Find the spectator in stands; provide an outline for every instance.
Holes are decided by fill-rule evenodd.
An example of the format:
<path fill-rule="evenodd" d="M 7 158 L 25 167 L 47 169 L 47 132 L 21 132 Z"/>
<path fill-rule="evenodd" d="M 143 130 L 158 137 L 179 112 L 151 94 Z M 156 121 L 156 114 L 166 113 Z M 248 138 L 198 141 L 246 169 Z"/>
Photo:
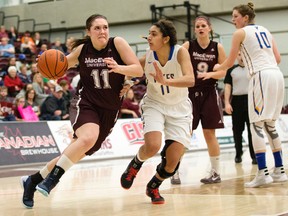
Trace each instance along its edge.
<path fill-rule="evenodd" d="M 60 51 L 64 53 L 65 53 L 62 46 L 60 39 L 56 39 L 54 43 L 51 48 L 51 49 L 55 49 Z"/>
<path fill-rule="evenodd" d="M 0 57 L 10 58 L 11 57 L 15 57 L 15 48 L 13 44 L 10 44 L 8 43 L 9 39 L 8 37 L 3 37 L 1 38 L 0 51 Z"/>
<path fill-rule="evenodd" d="M 72 51 L 72 46 L 75 40 L 76 39 L 72 37 L 68 37 L 70 38 L 67 38 L 64 51 L 65 51 L 65 55 L 67 55 L 71 53 Z"/>
<path fill-rule="evenodd" d="M 123 100 L 120 112 L 121 115 L 119 116 L 122 118 L 138 118 L 141 116 L 140 112 L 140 108 L 139 103 L 135 100 L 134 96 L 134 92 L 132 88 L 131 88 L 127 91 L 125 99 Z"/>
<path fill-rule="evenodd" d="M 27 36 L 23 36 L 24 39 L 22 43 L 21 44 L 20 48 L 20 52 L 24 54 L 28 55 L 32 56 L 31 55 L 35 54 L 35 46 L 34 42 L 31 42 L 29 37 Z"/>
<path fill-rule="evenodd" d="M 63 90 L 61 86 L 57 85 L 56 86 L 52 95 L 48 96 L 41 106 L 41 112 L 40 119 L 43 120 L 68 120 L 69 118 L 68 110 L 67 109 L 64 98 L 63 97 Z"/>
<path fill-rule="evenodd" d="M 20 70 L 18 74 L 18 75 L 23 83 L 25 84 L 32 83 L 31 77 L 32 76 L 28 75 L 27 69 L 27 65 L 25 64 L 24 64 L 20 66 Z"/>
<path fill-rule="evenodd" d="M 7 74 L 8 68 L 11 66 L 16 66 L 16 57 L 10 57 L 9 59 L 8 57 L 8 62 L 7 66 L 2 69 L 3 73 L 4 71 L 6 76 Z"/>
<path fill-rule="evenodd" d="M 41 50 L 40 49 L 43 43 L 43 39 L 42 41 L 41 36 L 39 32 L 35 32 L 33 38 L 34 43 L 37 50 Z"/>
<path fill-rule="evenodd" d="M 37 73 L 39 73 L 37 66 L 37 63 L 32 63 L 30 67 L 30 71 L 31 79 L 33 82 L 34 75 Z"/>
<path fill-rule="evenodd" d="M 63 98 L 64 98 L 67 110 L 69 110 L 70 104 L 70 100 L 72 99 L 72 95 L 69 89 L 70 86 L 68 81 L 63 79 L 63 80 L 60 81 L 59 84 L 62 88 L 63 90 Z"/>
<path fill-rule="evenodd" d="M 23 43 L 25 39 L 25 37 L 28 37 L 30 42 L 33 44 L 34 47 L 35 45 L 33 38 L 32 39 L 30 31 L 25 31 L 24 35 L 22 36 L 20 41 L 22 42 L 20 43 Z"/>
<path fill-rule="evenodd" d="M 44 77 L 43 79 L 45 92 L 48 94 L 50 94 L 54 91 L 56 84 L 57 84 L 55 80 L 51 80 L 48 78 Z"/>
<path fill-rule="evenodd" d="M 4 85 L 8 87 L 8 95 L 11 97 L 15 97 L 20 91 L 24 86 L 24 85 L 20 78 L 17 74 L 17 68 L 14 66 L 10 66 L 8 69 L 8 74 L 5 76 L 4 81 Z"/>
<path fill-rule="evenodd" d="M 32 83 L 27 83 L 29 84 L 24 84 L 24 86 L 21 90 L 16 96 L 16 98 L 21 96 L 25 96 L 26 92 L 31 89 L 33 89 L 33 87 Z"/>
<path fill-rule="evenodd" d="M 9 67 L 11 66 L 15 66 L 16 60 L 16 58 L 14 57 L 10 57 L 12 58 L 8 58 L 8 63 L 3 65 L 2 69 L 1 67 L 0 76 L 0 86 L 4 85 L 4 77 L 9 73 L 7 72 Z"/>
<path fill-rule="evenodd" d="M 36 73 L 33 78 L 32 86 L 36 93 L 36 98 L 35 100 L 38 105 L 41 106 L 41 105 L 45 99 L 50 95 L 46 94 L 44 87 L 44 84 L 42 75 L 40 73 Z"/>
<path fill-rule="evenodd" d="M 19 40 L 18 36 L 18 32 L 15 26 L 11 26 L 10 29 L 10 31 L 8 33 L 9 43 L 14 45 L 15 42 Z"/>
<path fill-rule="evenodd" d="M 0 30 L 0 40 L 4 37 L 8 38 L 8 34 L 6 30 L 6 27 L 3 25 L 1 25 Z"/>
<path fill-rule="evenodd" d="M 13 109 L 14 105 L 13 102 L 14 98 L 8 96 L 8 88 L 5 86 L 1 86 L 0 89 L 0 121 L 16 121 L 16 120 Z"/>
<path fill-rule="evenodd" d="M 40 48 L 39 55 L 40 55 L 47 50 L 48 50 L 48 48 L 47 44 L 42 44 Z"/>
<path fill-rule="evenodd" d="M 26 60 L 26 55 L 21 53 L 21 55 L 20 53 L 16 59 L 16 66 L 19 72 L 21 65 L 25 64 L 23 65 L 27 65 L 28 68 L 29 66 L 29 65 Z"/>
<path fill-rule="evenodd" d="M 62 80 L 66 80 L 68 84 L 69 90 L 73 90 L 73 88 L 70 83 L 71 81 L 71 77 L 68 77 L 69 71 L 71 70 L 67 70 L 67 72 L 61 77 L 57 79 L 57 82 L 59 85 Z"/>
<path fill-rule="evenodd" d="M 23 108 L 25 104 L 25 96 L 18 96 L 20 97 L 16 97 L 15 99 L 14 114 L 17 122 L 18 121 L 24 121 L 19 111 L 19 107 Z"/>
<path fill-rule="evenodd" d="M 31 106 L 36 115 L 39 116 L 40 114 L 40 107 L 35 101 L 36 97 L 36 93 L 34 89 L 32 88 L 33 89 L 28 89 L 25 94 L 25 106 L 23 107 Z"/>

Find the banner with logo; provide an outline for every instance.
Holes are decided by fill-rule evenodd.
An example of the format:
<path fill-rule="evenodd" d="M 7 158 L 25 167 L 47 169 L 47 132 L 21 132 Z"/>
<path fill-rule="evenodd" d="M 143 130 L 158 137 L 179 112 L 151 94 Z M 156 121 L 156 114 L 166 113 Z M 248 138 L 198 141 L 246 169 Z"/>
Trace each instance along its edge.
<path fill-rule="evenodd" d="M 12 123 L 0 122 L 0 166 L 7 165 L 16 165 L 33 163 L 46 162 L 60 155 L 73 139 L 73 132 L 70 121 L 49 121 L 47 122 L 18 122 Z M 133 157 L 138 151 L 140 146 L 144 144 L 143 125 L 140 118 L 135 119 L 118 119 L 111 134 L 106 139 L 103 143 L 100 150 L 90 156 L 85 157 L 84 160 L 95 159 L 103 159 L 129 157 Z M 225 128 L 216 130 L 216 136 L 221 148 L 230 147 L 234 147 L 231 116 L 224 116 L 224 122 Z M 202 150 L 206 150 L 207 146 L 203 134 L 201 125 L 196 129 L 193 133 L 188 151 Z M 281 115 L 276 125 L 280 138 L 283 143 L 288 141 L 288 115 Z M 243 138 L 243 146 L 247 145 L 247 131 L 244 129 Z M 164 146 L 164 138 L 161 145 Z M 265 141 L 268 143 L 267 136 Z"/>
<path fill-rule="evenodd" d="M 16 122 L 14 123 L 10 122 L 6 123 L 2 122 L 0 124 L 0 166 L 6 165 L 25 164 L 33 163 L 46 162 L 60 155 L 60 152 L 56 143 L 54 139 L 46 122 Z"/>
<path fill-rule="evenodd" d="M 133 156 L 137 153 L 140 146 L 144 144 L 143 126 L 142 122 L 140 118 L 132 118 L 130 119 L 118 119 L 114 127 L 112 132 L 106 139 L 103 143 L 100 149 L 91 156 L 85 157 L 84 160 L 95 159 L 114 158 L 118 158 L 130 156 Z M 49 121 L 48 124 L 53 135 L 61 151 L 62 152 L 72 139 L 72 130 L 69 121 Z M 227 116 L 224 119 L 225 125 L 227 125 L 224 129 L 216 130 L 217 139 L 218 139 L 220 146 L 230 147 L 234 145 L 233 139 L 231 118 Z M 193 133 L 191 140 L 191 144 L 189 147 L 188 151 L 198 150 L 202 150 L 207 149 L 207 147 L 202 130 L 201 123 Z M 164 146 L 164 137 L 162 141 L 162 146 Z"/>

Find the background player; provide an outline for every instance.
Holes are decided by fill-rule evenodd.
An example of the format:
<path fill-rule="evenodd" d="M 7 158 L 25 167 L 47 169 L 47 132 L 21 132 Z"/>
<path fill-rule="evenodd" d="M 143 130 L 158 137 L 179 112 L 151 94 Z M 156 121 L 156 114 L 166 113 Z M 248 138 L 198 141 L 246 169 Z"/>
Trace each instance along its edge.
<path fill-rule="evenodd" d="M 237 29 L 233 35 L 231 48 L 229 56 L 221 66 L 217 70 L 227 69 L 233 65 L 240 50 L 246 69 L 247 68 L 250 76 L 248 96 L 249 115 L 251 126 L 251 130 L 253 145 L 259 169 L 255 178 L 250 182 L 245 183 L 245 187 L 257 187 L 274 182 L 288 181 L 283 165 L 282 158 L 282 151 L 281 142 L 275 126 L 275 122 L 279 117 L 283 105 L 284 95 L 284 80 L 283 75 L 278 66 L 281 58 L 275 42 L 270 32 L 264 27 L 254 23 L 255 14 L 253 2 L 246 5 L 240 5 L 233 8 L 232 21 Z M 275 164 L 274 171 L 270 176 L 266 164 L 266 145 L 263 132 L 263 128 L 266 133 L 273 153 Z"/>

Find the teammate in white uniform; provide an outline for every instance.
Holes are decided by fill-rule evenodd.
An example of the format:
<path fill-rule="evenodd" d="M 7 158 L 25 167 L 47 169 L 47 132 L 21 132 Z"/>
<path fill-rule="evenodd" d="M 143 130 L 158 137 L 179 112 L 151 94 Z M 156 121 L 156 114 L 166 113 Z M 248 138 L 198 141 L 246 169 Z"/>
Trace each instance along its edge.
<path fill-rule="evenodd" d="M 245 183 L 245 187 L 257 187 L 274 182 L 279 182 L 288 180 L 283 166 L 281 142 L 275 126 L 275 122 L 280 115 L 283 103 L 284 93 L 284 80 L 283 75 L 277 65 L 280 63 L 280 55 L 273 38 L 270 32 L 262 26 L 254 24 L 255 13 L 253 3 L 248 3 L 248 5 L 240 5 L 233 8 L 232 20 L 238 30 L 233 34 L 232 43 L 230 54 L 226 61 L 217 68 L 217 70 L 226 69 L 232 66 L 237 56 L 239 49 L 246 68 L 248 69 L 250 78 L 249 85 L 248 99 L 249 109 L 249 115 L 251 126 L 251 131 L 254 149 L 259 169 L 256 176 L 251 182 Z M 269 174 L 266 164 L 266 146 L 264 138 L 263 129 L 266 133 L 274 156 L 275 166 L 273 173 Z"/>
<path fill-rule="evenodd" d="M 176 30 L 172 22 L 167 20 L 160 20 L 149 29 L 148 41 L 150 48 L 145 56 L 139 60 L 144 69 L 147 80 L 147 91 L 141 103 L 144 131 L 145 144 L 141 146 L 137 154 L 132 160 L 123 174 L 121 178 L 121 184 L 123 188 L 128 189 L 132 186 L 134 178 L 144 162 L 153 156 L 160 150 L 162 141 L 162 133 L 164 133 L 165 145 L 161 153 L 162 161 L 157 167 L 156 173 L 147 185 L 146 191 L 146 195 L 150 197 L 153 204 L 162 204 L 165 202 L 163 197 L 159 193 L 159 187 L 164 180 L 174 175 L 179 166 L 180 160 L 191 141 L 192 129 L 192 105 L 188 95 L 188 87 L 193 86 L 195 81 L 193 73 L 193 70 L 188 51 L 181 46 L 177 45 Z"/>

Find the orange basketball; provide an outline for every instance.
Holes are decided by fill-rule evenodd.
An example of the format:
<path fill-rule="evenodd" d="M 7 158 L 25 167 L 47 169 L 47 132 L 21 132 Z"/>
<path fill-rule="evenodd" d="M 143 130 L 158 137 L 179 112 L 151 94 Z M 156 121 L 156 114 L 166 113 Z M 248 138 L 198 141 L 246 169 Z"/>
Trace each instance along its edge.
<path fill-rule="evenodd" d="M 42 75 L 43 76 L 50 79 L 57 79 L 63 76 L 65 73 L 68 67 L 68 62 L 66 57 L 63 52 L 60 51 L 55 49 L 50 49 L 42 53 L 38 59 L 37 66 L 38 66 L 38 70 Z"/>

